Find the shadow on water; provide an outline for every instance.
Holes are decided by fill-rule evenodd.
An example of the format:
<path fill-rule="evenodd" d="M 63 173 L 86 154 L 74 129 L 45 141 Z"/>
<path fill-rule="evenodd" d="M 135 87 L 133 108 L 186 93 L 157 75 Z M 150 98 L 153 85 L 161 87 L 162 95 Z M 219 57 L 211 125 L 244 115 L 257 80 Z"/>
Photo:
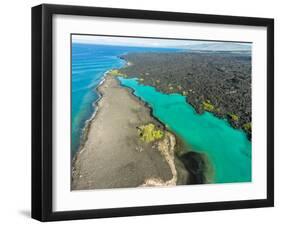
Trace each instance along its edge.
<path fill-rule="evenodd" d="M 179 158 L 182 162 L 189 173 L 189 180 L 188 184 L 203 184 L 208 183 L 208 177 L 207 175 L 209 170 L 208 169 L 207 157 L 200 153 L 192 151 L 190 151 L 181 155 Z"/>

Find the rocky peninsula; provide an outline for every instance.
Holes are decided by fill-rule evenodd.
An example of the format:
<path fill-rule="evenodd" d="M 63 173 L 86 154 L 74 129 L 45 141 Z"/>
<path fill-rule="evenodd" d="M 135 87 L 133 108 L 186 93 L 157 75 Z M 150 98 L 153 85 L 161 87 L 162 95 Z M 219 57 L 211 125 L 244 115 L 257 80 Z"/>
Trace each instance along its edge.
<path fill-rule="evenodd" d="M 180 148 L 175 135 L 165 129 L 163 125 L 151 115 L 151 110 L 148 106 L 133 95 L 131 90 L 120 85 L 117 78 L 108 72 L 103 83 L 97 88 L 102 97 L 101 97 L 97 104 L 97 111 L 85 130 L 85 140 L 72 162 L 72 181 L 71 186 L 72 190 L 97 189 L 120 188 L 125 188 L 143 186 L 165 186 L 189 183 L 190 178 L 188 172 L 182 162 L 177 158 L 176 153 Z"/>

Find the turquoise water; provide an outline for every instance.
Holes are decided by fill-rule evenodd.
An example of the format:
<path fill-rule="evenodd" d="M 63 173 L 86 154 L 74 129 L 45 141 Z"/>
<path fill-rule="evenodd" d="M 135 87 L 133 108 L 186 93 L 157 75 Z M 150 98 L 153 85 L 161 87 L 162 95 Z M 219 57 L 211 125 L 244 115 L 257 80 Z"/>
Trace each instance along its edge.
<path fill-rule="evenodd" d="M 251 142 L 247 139 L 246 135 L 243 131 L 232 128 L 227 121 L 216 117 L 212 114 L 207 112 L 201 115 L 197 114 L 193 107 L 185 101 L 185 97 L 179 94 L 164 94 L 157 91 L 154 87 L 142 85 L 135 79 L 127 79 L 120 77 L 119 78 L 122 85 L 133 89 L 135 95 L 150 105 L 154 116 L 164 123 L 168 128 L 182 138 L 194 151 L 201 152 L 206 154 L 211 164 L 214 171 L 214 175 L 213 182 L 217 183 L 240 182 L 247 182 L 251 181 Z"/>
<path fill-rule="evenodd" d="M 115 46 L 90 44 L 72 43 L 72 77 L 71 84 L 72 88 L 71 103 L 72 103 L 71 110 L 71 124 L 72 128 L 71 151 L 72 157 L 78 151 L 81 139 L 80 139 L 87 120 L 90 119 L 95 109 L 94 103 L 98 100 L 99 96 L 96 90 L 96 88 L 102 80 L 105 72 L 113 68 L 118 68 L 123 66 L 125 62 L 118 57 L 121 55 L 130 52 L 149 52 L 153 51 L 162 52 L 179 51 L 179 49 L 153 48 L 137 47 Z"/>

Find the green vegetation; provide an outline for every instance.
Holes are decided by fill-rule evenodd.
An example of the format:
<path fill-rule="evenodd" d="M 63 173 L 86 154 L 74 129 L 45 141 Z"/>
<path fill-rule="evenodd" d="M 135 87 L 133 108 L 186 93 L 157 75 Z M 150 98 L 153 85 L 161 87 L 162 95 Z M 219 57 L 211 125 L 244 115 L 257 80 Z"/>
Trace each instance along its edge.
<path fill-rule="evenodd" d="M 214 111 L 215 108 L 214 105 L 213 106 L 209 100 L 205 100 L 207 101 L 203 101 L 202 106 L 203 104 L 203 109 L 206 111 L 210 111 L 210 112 Z"/>
<path fill-rule="evenodd" d="M 123 73 L 119 72 L 119 70 L 115 69 L 113 69 L 109 71 L 108 74 L 112 76 L 118 76 L 123 77 L 127 77 L 127 75 Z"/>
<path fill-rule="evenodd" d="M 147 143 L 153 142 L 153 141 L 161 139 L 164 135 L 164 132 L 162 130 L 158 129 L 157 129 L 155 125 L 151 123 L 149 123 L 149 124 L 138 127 L 138 133 L 140 137 L 141 140 Z"/>
<path fill-rule="evenodd" d="M 231 120 L 236 121 L 240 120 L 239 119 L 239 116 L 236 115 L 232 113 L 228 113 L 228 117 L 229 116 Z"/>
<path fill-rule="evenodd" d="M 242 126 L 245 131 L 250 132 L 252 130 L 251 126 L 252 128 L 251 123 L 252 122 L 248 122 L 248 123 L 243 124 L 243 126 Z"/>

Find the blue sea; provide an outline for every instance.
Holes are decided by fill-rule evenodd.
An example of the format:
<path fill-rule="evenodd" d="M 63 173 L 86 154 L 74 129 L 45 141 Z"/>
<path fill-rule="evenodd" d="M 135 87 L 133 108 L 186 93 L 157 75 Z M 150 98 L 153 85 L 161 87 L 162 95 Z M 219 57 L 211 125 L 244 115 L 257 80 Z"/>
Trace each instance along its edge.
<path fill-rule="evenodd" d="M 226 120 L 220 119 L 209 113 L 198 115 L 191 105 L 186 102 L 184 97 L 179 94 L 164 94 L 157 91 L 154 87 L 141 85 L 137 79 L 131 79 L 119 78 L 121 84 L 134 90 L 134 94 L 139 97 L 152 108 L 153 115 L 161 121 L 173 132 L 183 139 L 186 144 L 193 150 L 206 154 L 214 171 L 214 175 L 213 182 L 217 183 L 234 182 L 247 182 L 251 181 L 251 142 L 247 139 L 246 135 L 243 131 L 232 128 Z M 122 67 L 125 63 L 119 56 L 130 52 L 160 52 L 183 51 L 179 49 L 153 48 L 133 47 L 113 46 L 82 44 L 72 43 L 72 146 L 71 150 L 72 156 L 78 151 L 82 134 L 86 121 L 91 118 L 95 110 L 93 103 L 98 100 L 99 96 L 96 89 L 102 80 L 105 72 L 110 69 Z"/>

